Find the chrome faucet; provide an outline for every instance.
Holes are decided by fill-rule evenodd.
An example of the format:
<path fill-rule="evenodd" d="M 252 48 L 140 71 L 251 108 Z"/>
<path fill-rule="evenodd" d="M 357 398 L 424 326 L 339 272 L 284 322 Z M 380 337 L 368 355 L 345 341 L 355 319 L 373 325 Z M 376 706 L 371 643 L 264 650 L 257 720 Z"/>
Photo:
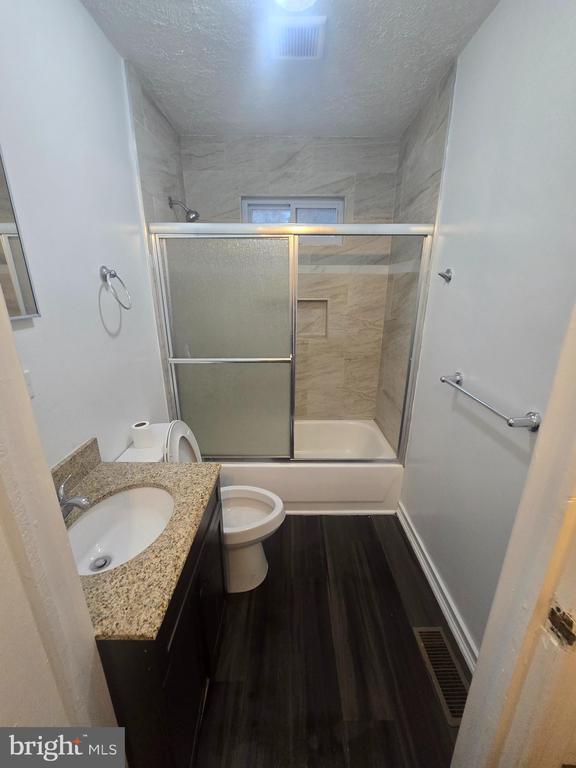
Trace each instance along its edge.
<path fill-rule="evenodd" d="M 90 502 L 87 497 L 81 496 L 67 497 L 65 487 L 71 475 L 67 476 L 60 486 L 57 493 L 63 517 L 65 521 L 74 508 L 86 509 L 90 506 Z"/>

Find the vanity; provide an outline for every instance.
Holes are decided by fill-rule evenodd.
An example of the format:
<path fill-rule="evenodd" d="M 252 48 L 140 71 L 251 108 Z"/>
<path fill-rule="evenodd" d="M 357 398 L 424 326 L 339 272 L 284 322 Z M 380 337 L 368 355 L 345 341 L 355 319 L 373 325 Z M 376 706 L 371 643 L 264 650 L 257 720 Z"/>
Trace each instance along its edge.
<path fill-rule="evenodd" d="M 221 510 L 218 489 L 214 489 L 209 501 L 182 571 L 155 637 L 146 639 L 103 637 L 96 639 L 119 724 L 126 726 L 127 759 L 133 768 L 172 766 L 176 768 L 190 767 L 209 682 L 215 665 L 223 607 L 223 578 L 221 552 Z"/>
<path fill-rule="evenodd" d="M 131 559 L 108 570 L 81 578 L 114 708 L 119 724 L 125 727 L 127 760 L 131 768 L 190 768 L 209 684 L 215 670 L 224 610 L 224 568 L 222 554 L 222 516 L 219 483 L 219 464 L 140 464 L 99 463 L 79 480 L 73 479 L 73 488 L 95 504 L 129 489 L 153 488 L 166 490 L 174 500 L 174 509 L 163 531 L 148 547 Z M 67 522 L 71 530 L 89 510 L 74 512 Z"/>

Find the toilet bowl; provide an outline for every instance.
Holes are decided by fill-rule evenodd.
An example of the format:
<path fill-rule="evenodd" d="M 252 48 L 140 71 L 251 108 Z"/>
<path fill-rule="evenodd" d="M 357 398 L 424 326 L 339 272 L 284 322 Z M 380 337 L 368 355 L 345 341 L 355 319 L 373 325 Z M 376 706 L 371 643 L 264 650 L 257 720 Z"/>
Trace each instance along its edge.
<path fill-rule="evenodd" d="M 227 591 L 233 593 L 248 591 L 255 588 L 264 581 L 268 570 L 268 564 L 261 542 L 273 534 L 281 525 L 285 517 L 284 503 L 275 493 L 257 487 L 247 486 L 226 486 L 222 488 L 223 522 L 223 533 L 227 570 Z"/>
<path fill-rule="evenodd" d="M 262 545 L 262 541 L 272 535 L 281 525 L 285 517 L 284 503 L 276 494 L 261 488 L 249 486 L 223 486 L 221 490 L 223 513 L 223 542 L 225 553 L 227 591 L 233 593 L 248 591 L 255 588 L 263 582 L 267 575 L 268 565 Z M 146 448 L 130 447 L 118 457 L 116 461 L 129 462 L 139 462 L 202 463 L 202 458 L 199 446 L 191 429 L 183 421 L 178 420 L 168 423 L 150 424 L 150 446 Z"/>

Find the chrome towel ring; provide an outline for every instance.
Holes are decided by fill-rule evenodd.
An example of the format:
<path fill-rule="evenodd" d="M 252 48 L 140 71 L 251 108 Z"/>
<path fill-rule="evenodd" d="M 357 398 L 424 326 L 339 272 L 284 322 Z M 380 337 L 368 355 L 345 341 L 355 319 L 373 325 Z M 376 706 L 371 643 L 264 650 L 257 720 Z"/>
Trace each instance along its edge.
<path fill-rule="evenodd" d="M 105 266 L 100 266 L 100 276 L 103 282 L 105 282 L 109 290 L 120 306 L 127 310 L 132 309 L 132 301 L 131 296 L 125 284 L 116 271 Z M 120 284 L 126 295 L 127 303 L 124 303 L 120 298 L 112 282 L 115 278 Z"/>

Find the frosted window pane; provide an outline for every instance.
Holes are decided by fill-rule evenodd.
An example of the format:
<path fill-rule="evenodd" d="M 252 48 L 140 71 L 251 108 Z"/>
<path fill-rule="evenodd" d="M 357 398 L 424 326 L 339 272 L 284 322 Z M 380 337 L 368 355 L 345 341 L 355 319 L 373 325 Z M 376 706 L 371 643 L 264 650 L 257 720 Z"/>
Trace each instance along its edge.
<path fill-rule="evenodd" d="M 167 265 L 173 351 L 174 357 L 287 357 L 291 351 L 291 321 L 289 266 L 289 247 L 287 238 L 174 238 L 166 240 Z"/>
<path fill-rule="evenodd" d="M 290 457 L 290 409 L 291 367 L 289 363 L 270 363 L 224 364 L 176 364 L 176 370 L 181 416 L 194 432 L 203 455 L 215 457 L 232 456 Z"/>
<path fill-rule="evenodd" d="M 277 207 L 273 206 L 267 207 L 263 207 L 249 206 L 249 219 L 250 223 L 259 224 L 286 224 L 290 223 L 291 213 L 290 206 L 284 207 Z"/>
<path fill-rule="evenodd" d="M 296 222 L 304 224 L 329 225 L 334 225 L 338 223 L 338 212 L 336 208 L 321 207 L 315 208 L 300 207 L 296 209 Z"/>

